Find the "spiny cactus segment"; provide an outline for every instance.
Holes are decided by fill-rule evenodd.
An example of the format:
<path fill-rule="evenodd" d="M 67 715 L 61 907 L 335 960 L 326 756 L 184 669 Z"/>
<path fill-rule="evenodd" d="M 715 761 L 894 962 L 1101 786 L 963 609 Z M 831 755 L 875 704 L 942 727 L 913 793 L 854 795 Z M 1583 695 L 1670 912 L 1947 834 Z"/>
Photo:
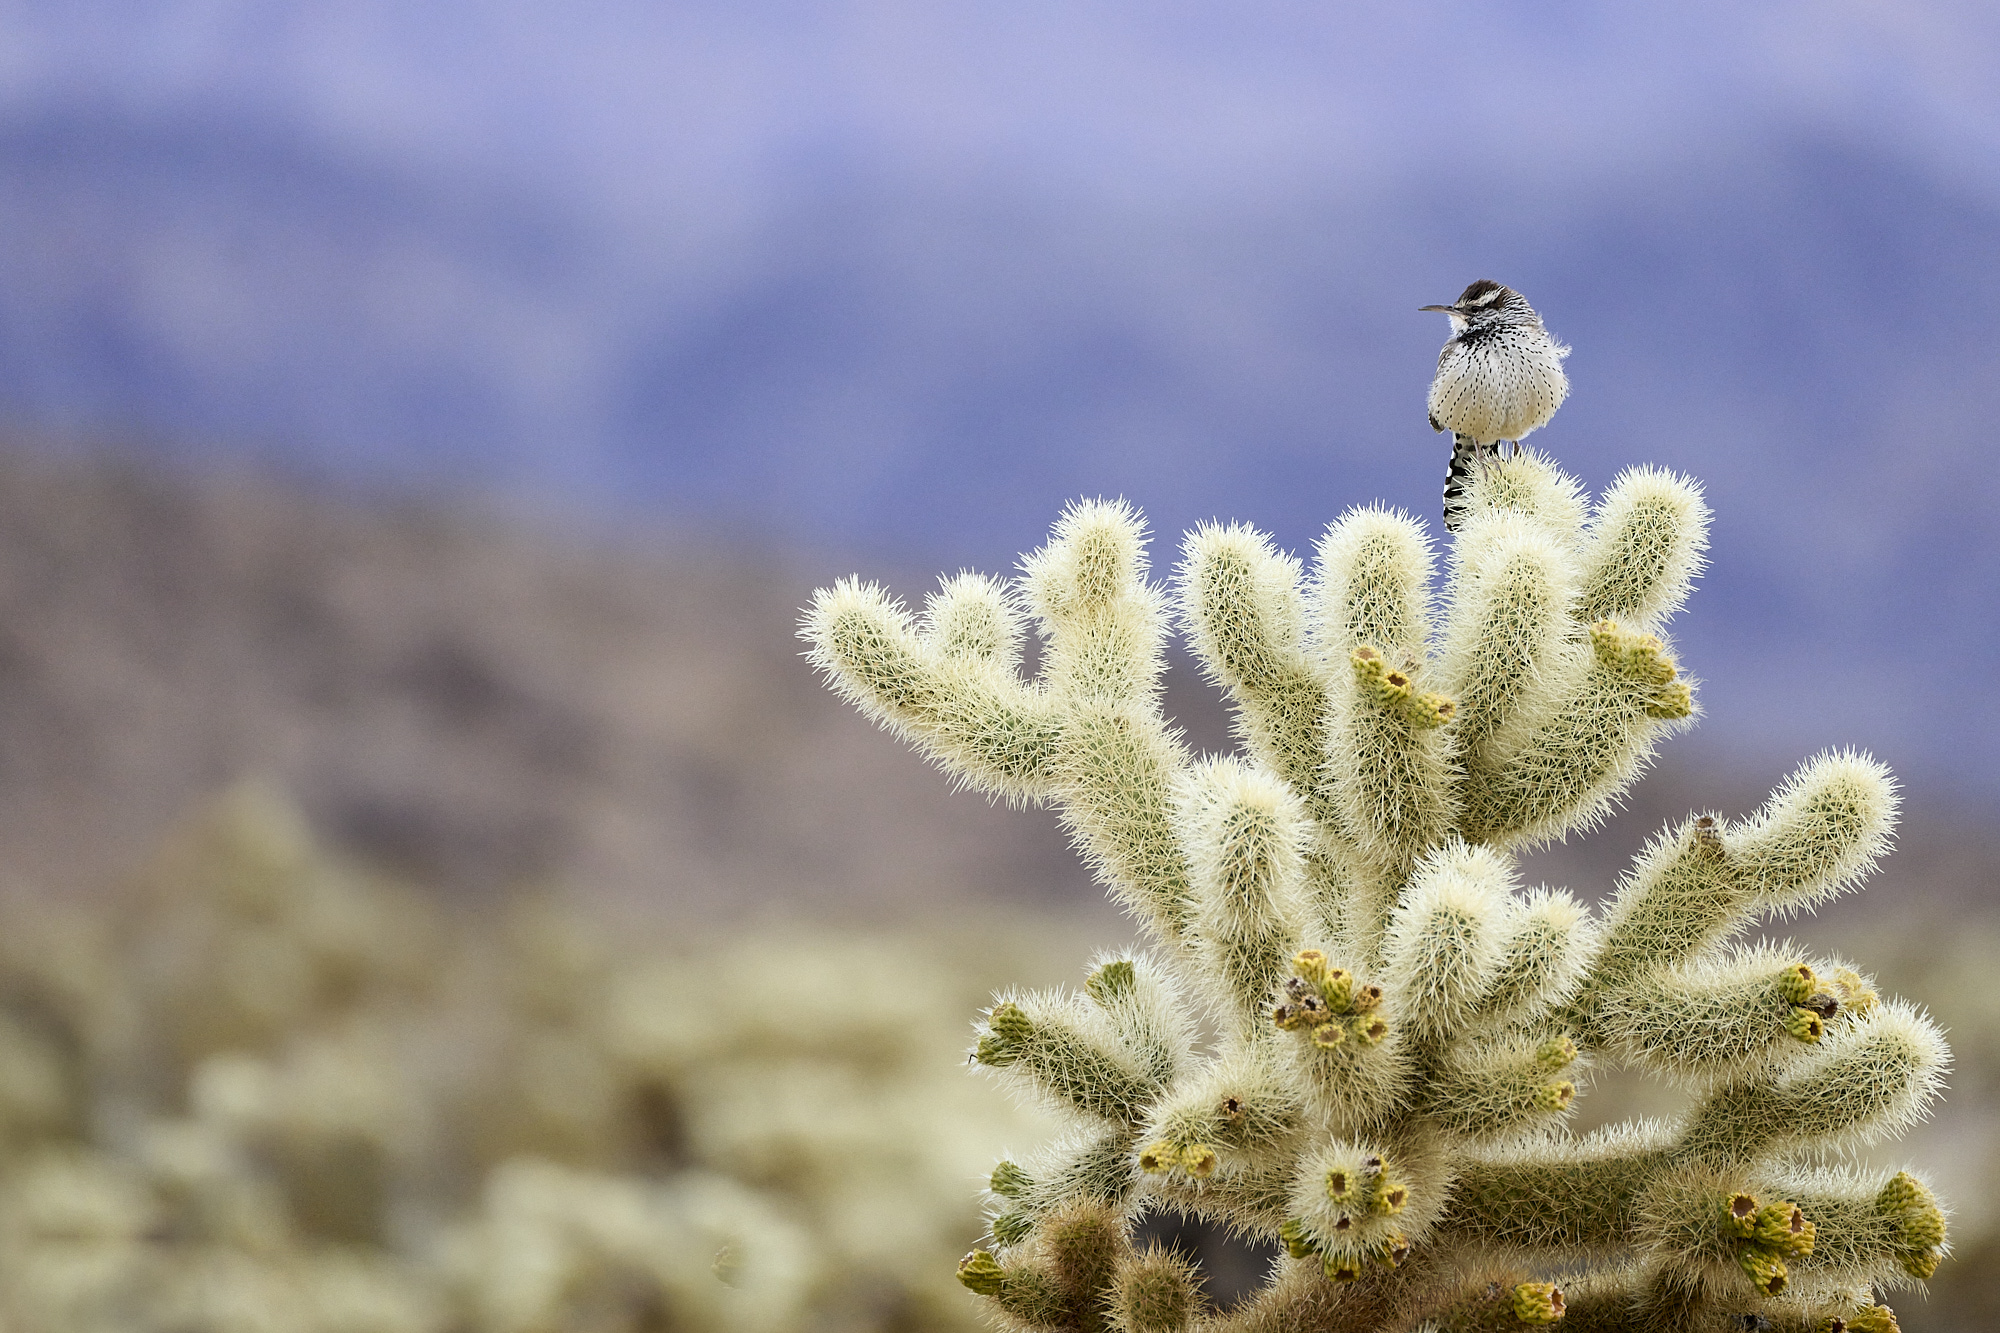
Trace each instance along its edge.
<path fill-rule="evenodd" d="M 1192 1333 L 1678 1329 L 1882 1333 L 1896 1321 L 1871 1295 L 1928 1278 L 1945 1252 L 1945 1214 L 1921 1179 L 1823 1165 L 1926 1115 L 1949 1057 L 1936 1026 L 1848 965 L 1784 945 L 1731 943 L 1750 921 L 1807 908 L 1854 885 L 1885 851 L 1898 809 L 1893 778 L 1866 755 L 1827 752 L 1807 762 L 1747 819 L 1702 814 L 1660 832 L 1595 915 L 1564 891 L 1518 884 L 1516 853 L 1598 822 L 1669 734 L 1695 718 L 1695 692 L 1663 632 L 1700 569 L 1708 516 L 1694 483 L 1654 468 L 1628 470 L 1592 509 L 1575 481 L 1527 450 L 1479 479 L 1439 583 L 1429 537 L 1416 521 L 1375 507 L 1354 511 L 1328 529 L 1311 572 L 1252 528 L 1212 525 L 1190 533 L 1171 589 L 1149 582 L 1142 520 L 1124 503 L 1077 503 L 1013 583 L 960 574 L 913 617 L 879 588 L 849 580 L 817 595 L 803 631 L 829 684 L 973 787 L 1058 808 L 1085 859 L 1152 938 L 1150 950 L 1098 958 L 1080 991 L 1003 994 L 980 1024 L 973 1061 L 1070 1118 L 1071 1133 L 992 1176 L 991 1248 L 969 1254 L 959 1273 L 1007 1329 Z M 1267 1286 L 1226 1313 L 1210 1309 L 1185 1261 L 1131 1244 L 1133 1221 L 1164 1208 L 1282 1246 Z M 1157 707 L 1166 635 L 1173 616 L 1233 707 L 1239 754 L 1196 759 Z M 1636 1067 L 1688 1091 L 1684 1114 L 1576 1135 L 1565 1126 L 1595 1067 Z M 1031 616 L 1044 644 L 1038 675 L 1023 679 L 1017 664 Z"/>

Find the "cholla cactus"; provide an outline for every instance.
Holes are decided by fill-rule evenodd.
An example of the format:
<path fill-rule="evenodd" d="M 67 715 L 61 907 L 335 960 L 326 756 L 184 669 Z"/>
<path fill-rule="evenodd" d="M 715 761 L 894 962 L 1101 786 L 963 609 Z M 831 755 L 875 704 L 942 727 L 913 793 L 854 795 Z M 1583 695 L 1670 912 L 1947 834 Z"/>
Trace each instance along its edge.
<path fill-rule="evenodd" d="M 1695 484 L 1649 467 L 1627 471 L 1591 510 L 1574 481 L 1527 451 L 1481 479 L 1433 608 L 1433 552 L 1420 524 L 1378 507 L 1349 512 L 1321 541 L 1313 576 L 1253 529 L 1209 525 L 1189 535 L 1171 592 L 1149 582 L 1142 519 L 1122 502 L 1075 504 L 1013 584 L 968 574 L 948 580 L 915 617 L 877 587 L 850 580 L 818 593 L 803 632 L 831 686 L 974 788 L 1016 800 L 1054 803 L 1098 875 L 1152 936 L 1150 951 L 1096 958 L 1080 992 L 1001 995 L 981 1022 L 973 1059 L 1073 1119 L 1074 1131 L 1029 1159 L 993 1170 L 991 1243 L 965 1258 L 959 1276 L 1010 1329 L 1396 1330 L 1889 1329 L 1895 1320 L 1871 1293 L 1928 1278 L 1944 1250 L 1944 1217 L 1929 1187 L 1907 1172 L 1878 1180 L 1825 1160 L 1924 1117 L 1949 1055 L 1933 1023 L 1843 963 L 1787 945 L 1731 943 L 1751 919 L 1805 909 L 1854 884 L 1885 850 L 1898 803 L 1890 774 L 1864 755 L 1826 753 L 1804 764 L 1752 818 L 1697 817 L 1663 831 L 1629 870 L 1601 921 L 1564 891 L 1518 885 L 1514 853 L 1597 822 L 1695 703 L 1662 629 L 1699 571 L 1708 516 Z M 1204 1308 L 1197 1275 L 1175 1257 L 1132 1247 L 1132 1221 L 1157 1208 L 1195 1215 L 1286 1248 L 1264 1290 L 1223 1315 Z M 1242 754 L 1214 760 L 1192 756 L 1157 707 L 1163 641 L 1176 611 L 1197 656 L 1232 700 Z M 1574 1135 L 1564 1125 L 1592 1065 L 1637 1066 L 1689 1091 L 1685 1114 Z M 1018 672 L 1025 613 L 1039 621 L 1043 652 L 1034 680 Z"/>

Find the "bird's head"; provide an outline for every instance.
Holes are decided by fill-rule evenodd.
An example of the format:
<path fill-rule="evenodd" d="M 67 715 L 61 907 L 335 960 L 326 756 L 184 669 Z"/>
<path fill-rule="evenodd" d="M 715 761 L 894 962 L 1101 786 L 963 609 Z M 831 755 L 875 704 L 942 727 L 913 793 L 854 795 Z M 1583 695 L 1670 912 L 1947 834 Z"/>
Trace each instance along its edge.
<path fill-rule="evenodd" d="M 1481 279 L 1470 284 L 1455 302 L 1449 305 L 1426 305 L 1419 310 L 1447 313 L 1455 334 L 1468 328 L 1491 324 L 1529 312 L 1525 299 L 1511 289 L 1491 280 Z"/>

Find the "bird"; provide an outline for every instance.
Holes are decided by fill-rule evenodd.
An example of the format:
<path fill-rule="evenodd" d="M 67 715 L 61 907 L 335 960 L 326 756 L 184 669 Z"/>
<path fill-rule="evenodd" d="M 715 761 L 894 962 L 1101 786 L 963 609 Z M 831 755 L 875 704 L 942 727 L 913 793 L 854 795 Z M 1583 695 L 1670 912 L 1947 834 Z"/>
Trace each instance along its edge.
<path fill-rule="evenodd" d="M 1451 321 L 1451 336 L 1442 348 L 1427 402 L 1429 423 L 1434 431 L 1451 431 L 1455 439 L 1443 501 L 1445 530 L 1456 533 L 1467 513 L 1469 487 L 1475 467 L 1482 472 L 1504 440 L 1518 453 L 1520 439 L 1548 423 L 1566 398 L 1569 386 L 1561 363 L 1571 350 L 1550 336 L 1537 313 L 1518 291 L 1484 278 L 1469 285 L 1452 305 L 1425 305 L 1419 310 L 1445 313 Z"/>

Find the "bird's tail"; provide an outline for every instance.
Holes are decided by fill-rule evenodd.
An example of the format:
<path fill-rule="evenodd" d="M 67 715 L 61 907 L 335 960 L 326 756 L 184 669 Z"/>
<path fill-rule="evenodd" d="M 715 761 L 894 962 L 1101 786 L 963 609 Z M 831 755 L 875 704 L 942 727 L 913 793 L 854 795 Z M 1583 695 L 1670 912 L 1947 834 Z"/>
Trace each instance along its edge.
<path fill-rule="evenodd" d="M 1470 508 L 1470 490 L 1475 471 L 1484 459 L 1498 458 L 1498 443 L 1482 445 L 1467 435 L 1454 433 L 1454 445 L 1443 495 L 1443 524 L 1448 532 L 1457 532 Z"/>

